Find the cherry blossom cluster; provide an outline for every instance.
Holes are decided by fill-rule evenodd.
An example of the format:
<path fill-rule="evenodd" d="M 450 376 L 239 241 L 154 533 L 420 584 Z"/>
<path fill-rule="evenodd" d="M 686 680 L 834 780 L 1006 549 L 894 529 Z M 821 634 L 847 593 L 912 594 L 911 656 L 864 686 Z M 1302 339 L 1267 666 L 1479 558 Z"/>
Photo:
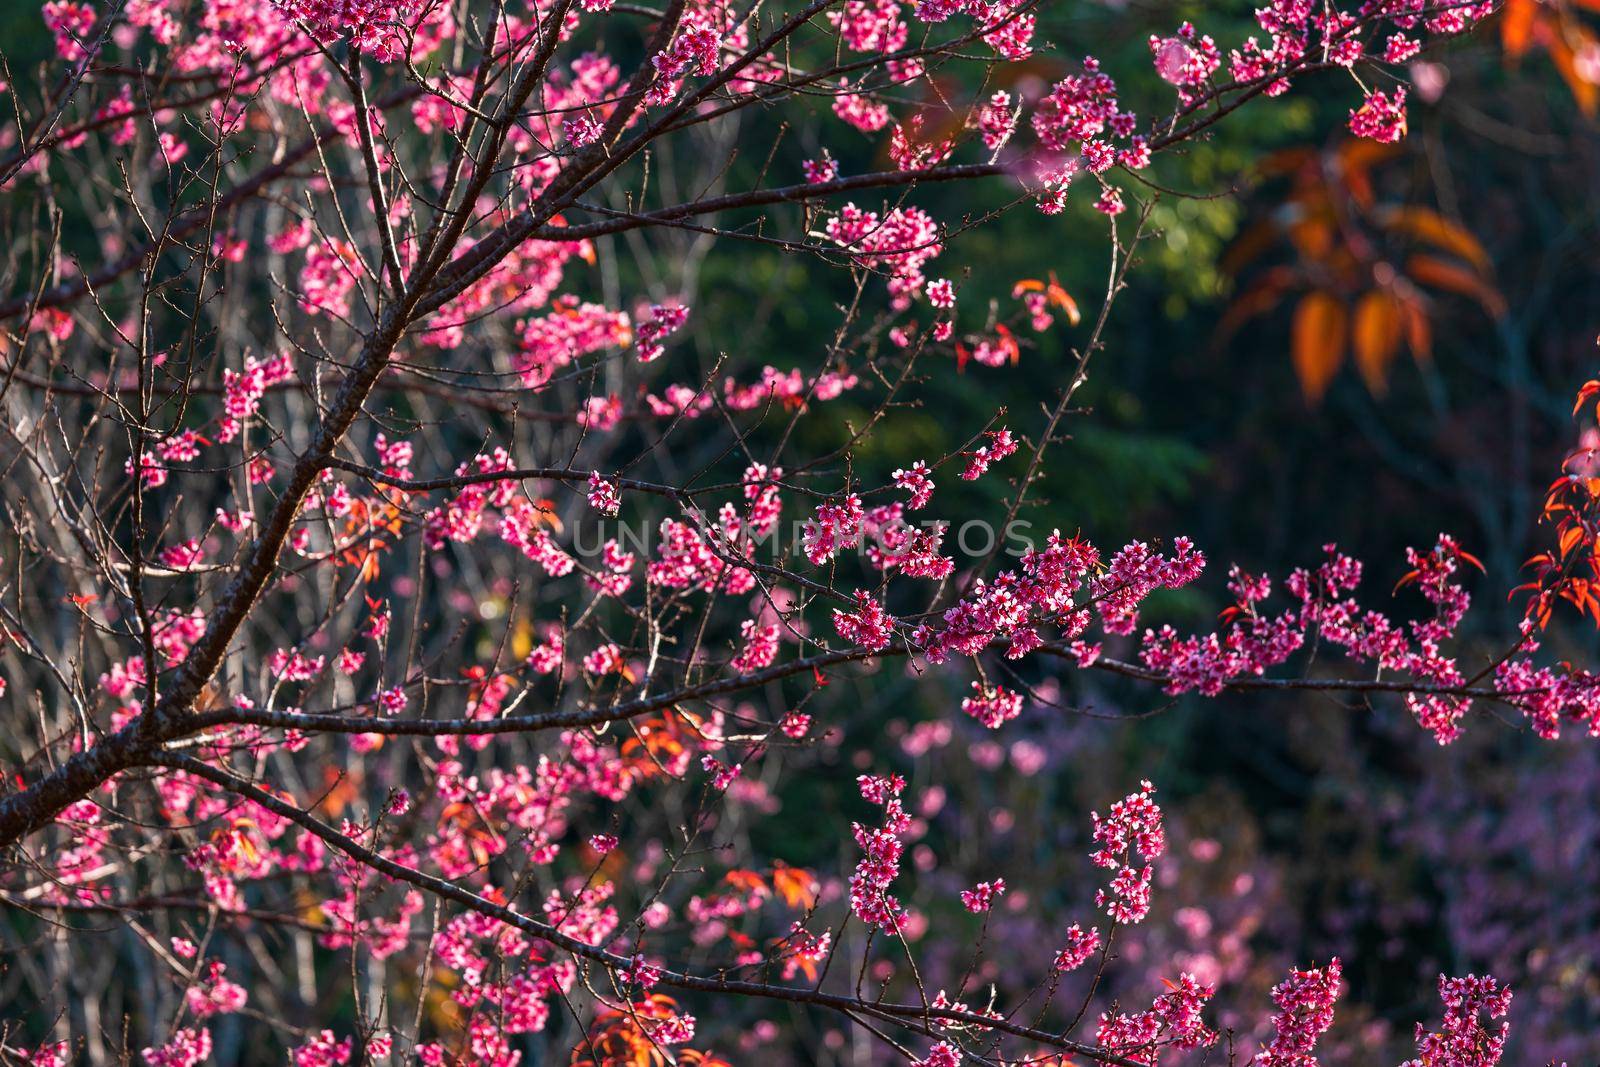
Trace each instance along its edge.
<path fill-rule="evenodd" d="M 969 454 L 968 464 L 961 474 L 961 479 L 969 481 L 976 480 L 988 471 L 991 465 L 1015 453 L 1019 447 L 1017 441 L 1005 427 L 987 432 L 988 442 Z"/>
<path fill-rule="evenodd" d="M 1404 137 L 1407 127 L 1406 102 L 1406 91 L 1403 85 L 1388 93 L 1378 89 L 1370 92 L 1359 107 L 1350 112 L 1349 127 L 1354 135 L 1383 143 L 1395 143 Z"/>
<path fill-rule="evenodd" d="M 841 637 L 852 644 L 873 651 L 880 651 L 888 647 L 892 640 L 895 626 L 895 619 L 886 612 L 882 603 L 865 590 L 856 592 L 854 610 L 835 609 L 833 613 L 834 627 Z"/>
<path fill-rule="evenodd" d="M 964 907 L 971 913 L 978 914 L 991 910 L 995 902 L 1007 891 L 1004 879 L 996 879 L 992 881 L 980 882 L 972 888 L 961 892 L 961 900 Z"/>
<path fill-rule="evenodd" d="M 754 620 L 745 620 L 741 625 L 741 635 L 744 643 L 737 655 L 730 660 L 730 668 L 742 673 L 750 673 L 770 666 L 776 658 L 779 648 L 780 627 L 776 624 L 761 625 Z"/>
<path fill-rule="evenodd" d="M 674 304 L 668 305 L 650 305 L 648 314 L 640 320 L 636 333 L 636 343 L 640 360 L 644 362 L 650 362 L 660 357 L 664 351 L 663 339 L 681 328 L 687 320 L 690 309 L 686 306 Z"/>
<path fill-rule="evenodd" d="M 1145 631 L 1141 653 L 1143 665 L 1163 678 L 1167 692 L 1215 695 L 1237 679 L 1258 675 L 1283 662 L 1315 636 L 1322 644 L 1343 649 L 1350 660 L 1416 679 L 1420 687 L 1465 687 L 1466 675 L 1442 647 L 1455 633 L 1470 605 L 1470 596 L 1457 579 L 1462 563 L 1476 564 L 1454 539 L 1443 535 L 1430 551 L 1407 550 L 1411 570 L 1400 584 L 1417 588 L 1433 611 L 1430 615 L 1402 623 L 1350 596 L 1361 583 L 1362 564 L 1327 544 L 1325 561 L 1314 570 L 1296 569 L 1283 584 L 1297 604 L 1274 616 L 1261 609 L 1272 590 L 1271 581 L 1235 570 L 1229 585 L 1236 602 L 1223 615 L 1232 622 L 1223 631 L 1183 637 L 1170 627 Z M 1527 627 L 1515 654 L 1495 666 L 1495 681 L 1507 701 L 1523 710 L 1542 737 L 1558 736 L 1562 722 L 1575 722 L 1592 734 L 1600 730 L 1600 682 L 1587 671 L 1558 672 L 1535 666 L 1529 657 L 1539 646 Z M 1404 699 L 1420 724 L 1443 745 L 1458 738 L 1471 697 L 1447 693 L 1409 692 Z"/>
<path fill-rule="evenodd" d="M 691 21 L 675 38 L 667 48 L 653 56 L 650 61 L 657 78 L 646 93 L 645 102 L 653 106 L 665 104 L 674 98 L 680 90 L 682 78 L 692 73 L 704 76 L 715 72 L 722 38 L 714 25 L 704 18 Z"/>
<path fill-rule="evenodd" d="M 211 1056 L 212 1040 L 210 1030 L 205 1027 L 186 1028 L 174 1030 L 166 1045 L 145 1048 L 142 1053 L 147 1067 L 197 1067 Z"/>
<path fill-rule="evenodd" d="M 291 17 L 308 27 L 311 32 L 326 43 L 348 36 L 353 42 L 363 45 L 376 59 L 389 62 L 402 54 L 403 44 L 399 29 L 414 18 L 415 8 L 412 3 L 386 3 L 381 0 L 273 0 Z"/>
<path fill-rule="evenodd" d="M 998 151 L 1009 141 L 1015 130 L 1020 109 L 1014 104 L 1012 96 L 1008 91 L 1000 90 L 994 93 L 978 112 L 978 123 L 984 147 L 992 151 Z"/>
<path fill-rule="evenodd" d="M 1429 1031 L 1420 1023 L 1416 1027 L 1417 1056 L 1401 1067 L 1494 1067 L 1501 1059 L 1509 1033 L 1509 1021 L 1503 1021 L 1494 1030 L 1485 1025 L 1484 1020 L 1504 1019 L 1510 1009 L 1512 991 L 1492 977 L 1469 974 L 1464 977 L 1439 976 L 1438 991 L 1445 1008 L 1442 1025 L 1438 1031 Z"/>
<path fill-rule="evenodd" d="M 294 1049 L 291 1055 L 295 1067 L 339 1067 L 350 1062 L 354 1041 L 349 1037 L 339 1038 L 330 1030 L 322 1030 L 310 1038 L 310 1040 Z"/>
<path fill-rule="evenodd" d="M 1023 701 L 1021 694 L 1010 691 L 1001 686 L 987 687 L 974 680 L 973 685 L 974 695 L 964 698 L 961 705 L 963 711 L 989 729 L 997 729 L 1005 723 L 1015 718 L 1021 713 Z"/>
<path fill-rule="evenodd" d="M 776 402 L 788 408 L 804 409 L 809 403 L 833 400 L 860 385 L 860 379 L 854 374 L 831 369 L 809 377 L 796 367 L 786 372 L 767 364 L 755 381 L 740 382 L 731 376 L 723 379 L 721 405 L 733 411 L 750 411 L 764 409 Z M 651 414 L 668 418 L 681 416 L 692 419 L 717 410 L 719 401 L 709 388 L 673 383 L 645 394 L 644 403 Z"/>
<path fill-rule="evenodd" d="M 1065 935 L 1064 944 L 1053 960 L 1052 967 L 1056 972 L 1067 972 L 1075 970 L 1089 960 L 1102 947 L 1098 927 L 1092 927 L 1085 932 L 1080 925 L 1075 923 L 1068 928 Z"/>
<path fill-rule="evenodd" d="M 833 181 L 839 174 L 838 162 L 825 152 L 821 158 L 813 160 L 809 159 L 802 161 L 802 170 L 808 183 L 819 184 Z"/>
<path fill-rule="evenodd" d="M 86 46 L 97 23 L 96 11 L 92 5 L 74 0 L 49 0 L 41 9 L 44 23 L 54 36 L 57 53 L 66 61 L 79 61 L 87 55 Z"/>
<path fill-rule="evenodd" d="M 1252 36 L 1230 54 L 1230 70 L 1235 80 L 1242 83 L 1266 83 L 1266 93 L 1274 97 L 1287 91 L 1296 68 L 1323 55 L 1338 67 L 1353 68 L 1364 58 L 1392 64 L 1406 61 L 1420 49 L 1419 32 L 1444 37 L 1460 34 L 1495 11 L 1498 5 L 1492 2 L 1429 5 L 1416 1 L 1364 5 L 1355 12 L 1333 7 L 1323 8 L 1296 0 L 1277 0 L 1256 10 L 1257 22 L 1266 35 L 1265 40 Z M 1363 104 L 1351 112 L 1350 129 L 1354 134 L 1390 143 L 1405 134 L 1405 95 L 1403 87 L 1391 94 L 1379 89 L 1367 90 Z M 1381 54 L 1367 56 L 1363 32 L 1370 24 L 1386 22 L 1396 31 L 1388 34 Z"/>
<path fill-rule="evenodd" d="M 1082 73 L 1071 75 L 1056 83 L 1036 106 L 1030 122 L 1041 146 L 1057 154 L 1040 161 L 1037 173 L 1046 190 L 1039 204 L 1046 213 L 1058 213 L 1064 205 L 1068 186 L 1079 173 L 1086 172 L 1098 178 L 1116 164 L 1140 170 L 1148 160 L 1144 138 L 1136 135 L 1137 116 L 1120 108 L 1115 81 L 1101 69 L 1098 60 L 1087 56 L 1082 63 Z M 1110 214 L 1120 213 L 1120 200 L 1106 199 L 1101 209 Z M 1102 186 L 1107 198 L 1116 192 L 1111 186 Z"/>
<path fill-rule="evenodd" d="M 907 491 L 910 495 L 906 506 L 913 510 L 919 510 L 927 506 L 933 495 L 935 485 L 926 462 L 918 460 L 909 468 L 895 470 L 892 475 L 896 486 Z"/>
<path fill-rule="evenodd" d="M 865 555 L 870 565 L 884 572 L 896 571 L 908 577 L 935 580 L 942 580 L 954 572 L 954 559 L 941 554 L 945 526 L 939 522 L 919 527 L 906 522 L 903 506 L 898 502 L 867 509 L 863 514 L 862 528 L 866 542 Z"/>
<path fill-rule="evenodd" d="M 1272 999 L 1279 1009 L 1273 1019 L 1274 1037 L 1251 1060 L 1254 1067 L 1314 1067 L 1316 1061 L 1313 1054 L 1317 1040 L 1333 1024 L 1335 1003 L 1340 993 L 1342 963 L 1336 956 L 1323 968 L 1291 971 L 1287 978 L 1272 989 Z"/>
<path fill-rule="evenodd" d="M 738 515 L 729 507 L 719 518 L 718 528 L 703 528 L 668 518 L 661 521 L 656 556 L 646 567 L 649 582 L 663 587 L 681 589 L 721 589 L 735 595 L 749 591 L 756 583 L 751 570 L 728 563 L 725 555 L 739 540 L 737 529 L 721 529 L 722 523 L 737 524 Z M 746 550 L 753 551 L 753 546 L 746 545 Z"/>
<path fill-rule="evenodd" d="M 627 316 L 581 300 L 569 293 L 556 294 L 567 278 L 567 268 L 574 258 L 593 262 L 596 256 L 589 241 L 531 241 L 503 258 L 486 275 L 450 299 L 428 318 L 420 339 L 426 344 L 448 350 L 458 349 L 468 338 L 468 326 L 486 314 L 519 314 L 550 308 L 546 315 L 530 319 L 522 326 L 522 374 L 528 385 L 542 384 L 557 369 L 588 353 L 627 343 L 630 335 Z"/>
<path fill-rule="evenodd" d="M 807 557 L 813 565 L 822 565 L 842 551 L 858 544 L 863 534 L 864 513 L 860 497 L 850 494 L 837 503 L 830 501 L 818 506 L 814 518 L 805 524 L 802 534 L 802 546 Z"/>
<path fill-rule="evenodd" d="M 943 251 L 939 228 L 931 216 L 916 207 L 897 207 L 884 214 L 859 208 L 850 202 L 826 222 L 825 231 L 828 239 L 849 251 L 862 266 L 885 269 L 888 274 L 888 287 L 897 309 L 909 308 L 913 298 L 922 293 L 927 281 L 922 269 Z"/>
<path fill-rule="evenodd" d="M 899 933 L 907 919 L 905 910 L 890 889 L 898 874 L 904 847 L 903 837 L 911 826 L 911 818 L 899 798 L 905 787 L 905 781 L 897 775 L 863 776 L 857 781 L 864 800 L 884 808 L 882 825 L 875 828 L 854 822 L 852 834 L 864 854 L 849 881 L 849 896 L 852 912 L 865 923 L 891 934 Z"/>
<path fill-rule="evenodd" d="M 1136 1062 L 1156 1067 L 1163 1053 L 1169 1050 L 1185 1051 L 1209 1047 L 1217 1043 L 1220 1035 L 1204 1023 L 1201 1013 L 1215 993 L 1215 987 L 1201 983 L 1193 974 L 1182 972 L 1176 984 L 1169 982 L 1170 990 L 1156 996 L 1148 1010 L 1132 1013 L 1109 1011 L 1101 1014 L 1095 1038 L 1104 1049 Z"/>
<path fill-rule="evenodd" d="M 1170 37 L 1149 36 L 1149 44 L 1157 72 L 1163 80 L 1177 87 L 1181 101 L 1186 104 L 1192 102 L 1221 64 L 1220 52 L 1211 37 L 1198 35 L 1192 23 L 1182 23 L 1176 34 Z"/>
<path fill-rule="evenodd" d="M 239 1011 L 247 1001 L 246 990 L 225 978 L 226 965 L 218 961 L 210 961 L 202 979 L 187 990 L 186 997 L 186 1007 L 198 1019 L 204 1019 L 212 1015 L 225 1014 Z"/>
<path fill-rule="evenodd" d="M 634 338 L 629 316 L 621 312 L 613 312 L 598 304 L 578 301 L 575 297 L 564 296 L 555 300 L 555 306 L 549 313 L 527 319 L 521 325 L 521 353 L 518 368 L 524 384 L 533 387 L 545 384 L 559 371 L 587 355 L 628 344 Z"/>
<path fill-rule="evenodd" d="M 602 477 L 598 471 L 594 471 L 590 474 L 588 497 L 589 505 L 603 515 L 615 518 L 620 512 L 621 500 L 615 485 Z"/>
<path fill-rule="evenodd" d="M 939 625 L 922 624 L 913 635 L 912 642 L 931 663 L 941 663 L 951 655 L 976 656 L 998 642 L 1006 644 L 1005 656 L 1015 659 L 1041 648 L 1045 642 L 1040 626 L 1056 625 L 1082 664 L 1091 664 L 1098 656 L 1100 648 L 1079 641 L 1092 619 L 1088 604 L 1092 601 L 1108 634 L 1126 634 L 1137 624 L 1139 605 L 1159 588 L 1178 588 L 1195 580 L 1204 564 L 1204 556 L 1185 538 L 1176 538 L 1172 556 L 1162 556 L 1140 541 L 1129 544 L 1102 568 L 1099 551 L 1084 539 L 1064 539 L 1054 530 L 1043 549 L 1028 549 L 1016 570 L 1004 571 L 993 582 L 975 581 L 971 593 L 943 614 Z M 1087 597 L 1082 605 L 1073 600 L 1081 592 Z"/>
<path fill-rule="evenodd" d="M 1151 798 L 1155 788 L 1149 781 L 1143 781 L 1140 790 L 1113 804 L 1106 818 L 1092 812 L 1093 838 L 1098 847 L 1091 857 L 1097 866 L 1117 872 L 1108 888 L 1097 891 L 1096 901 L 1117 923 L 1132 924 L 1140 922 L 1149 914 L 1153 868 L 1150 863 L 1166 851 L 1166 842 L 1161 809 Z M 1135 869 L 1136 858 L 1145 861 L 1142 868 Z"/>
<path fill-rule="evenodd" d="M 357 249 L 350 243 L 337 237 L 311 243 L 307 250 L 300 280 L 301 294 L 300 307 L 308 316 L 324 315 L 341 319 L 349 318 L 351 311 L 351 295 L 366 270 Z"/>

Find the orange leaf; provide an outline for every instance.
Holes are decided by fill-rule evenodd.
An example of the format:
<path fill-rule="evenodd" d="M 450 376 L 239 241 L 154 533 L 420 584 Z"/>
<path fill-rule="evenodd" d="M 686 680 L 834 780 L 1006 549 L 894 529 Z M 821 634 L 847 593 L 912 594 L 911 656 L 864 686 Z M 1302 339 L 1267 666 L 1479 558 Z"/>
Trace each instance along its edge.
<path fill-rule="evenodd" d="M 1291 225 L 1288 232 L 1292 242 L 1305 258 L 1315 261 L 1326 260 L 1335 247 L 1337 231 L 1336 222 L 1330 213 L 1320 213 L 1306 216 Z"/>
<path fill-rule="evenodd" d="M 1014 366 L 1020 361 L 1020 347 L 1011 330 L 1003 324 L 996 324 L 996 329 L 999 336 L 999 347 L 1001 351 L 1008 354 L 1010 363 Z"/>
<path fill-rule="evenodd" d="M 1257 165 L 1257 171 L 1264 176 L 1280 176 L 1290 174 L 1298 169 L 1314 164 L 1317 157 L 1316 149 L 1308 147 L 1297 147 L 1282 150 L 1268 155 Z"/>
<path fill-rule="evenodd" d="M 1600 380 L 1591 379 L 1585 382 L 1576 395 L 1575 403 L 1571 412 L 1575 416 L 1584 405 L 1589 398 L 1600 392 Z"/>
<path fill-rule="evenodd" d="M 534 525 L 547 525 L 558 534 L 564 532 L 563 525 L 558 513 L 555 501 L 550 498 L 540 498 L 535 503 L 536 510 L 533 519 Z"/>
<path fill-rule="evenodd" d="M 774 887 L 781 895 L 788 906 L 793 908 L 808 909 L 814 905 L 819 886 L 816 877 L 805 869 L 792 867 L 780 862 L 773 867 L 771 876 Z"/>
<path fill-rule="evenodd" d="M 1562 532 L 1558 540 L 1558 547 L 1561 555 L 1564 559 L 1581 541 L 1583 537 L 1583 531 L 1581 527 L 1573 526 Z"/>
<path fill-rule="evenodd" d="M 1406 207 L 1386 210 L 1380 218 L 1380 224 L 1392 231 L 1403 233 L 1467 260 L 1480 271 L 1486 273 L 1491 269 L 1491 260 L 1486 250 L 1472 233 L 1434 211 L 1424 207 Z"/>
<path fill-rule="evenodd" d="M 1409 257 L 1406 263 L 1406 273 L 1414 280 L 1432 287 L 1474 297 L 1494 318 L 1505 314 L 1505 301 L 1496 288 L 1468 269 L 1433 256 L 1419 254 Z"/>
<path fill-rule="evenodd" d="M 1382 143 L 1364 138 L 1351 138 L 1340 146 L 1338 152 L 1343 186 L 1353 200 L 1364 210 L 1371 210 L 1376 199 L 1370 172 L 1373 168 L 1394 158 L 1400 152 L 1396 145 Z"/>
<path fill-rule="evenodd" d="M 1591 48 L 1595 43 L 1594 37 L 1584 27 L 1573 25 L 1572 32 L 1578 39 L 1579 47 L 1575 50 L 1563 34 L 1551 33 L 1546 44 L 1558 72 L 1567 84 L 1581 110 L 1586 116 L 1593 117 L 1600 108 L 1600 86 L 1586 77 L 1586 72 L 1578 70 L 1577 55 L 1579 50 Z"/>
<path fill-rule="evenodd" d="M 1537 0 L 1507 0 L 1501 25 L 1501 43 L 1510 58 L 1516 58 L 1528 50 L 1535 20 L 1539 15 Z"/>
<path fill-rule="evenodd" d="M 1302 298 L 1296 308 L 1292 325 L 1292 358 L 1306 401 L 1313 405 L 1320 402 L 1343 358 L 1348 316 L 1342 303 L 1327 292 L 1315 291 Z"/>
<path fill-rule="evenodd" d="M 1400 304 L 1402 324 L 1408 346 L 1414 359 L 1419 363 L 1425 363 L 1431 360 L 1432 344 L 1431 324 L 1425 309 L 1418 299 L 1401 299 Z"/>
<path fill-rule="evenodd" d="M 757 872 L 741 869 L 733 869 L 724 876 L 727 883 L 737 889 L 744 892 L 760 892 L 766 890 L 766 883 Z"/>
<path fill-rule="evenodd" d="M 1077 326 L 1081 320 L 1081 313 L 1078 305 L 1071 295 L 1060 285 L 1052 270 L 1046 292 L 1049 303 L 1063 311 L 1071 325 Z"/>
<path fill-rule="evenodd" d="M 728 1061 L 722 1059 L 711 1052 L 703 1052 L 691 1049 L 687 1049 L 678 1054 L 678 1063 L 687 1067 L 733 1067 Z"/>
<path fill-rule="evenodd" d="M 1217 338 L 1218 342 L 1230 336 L 1248 319 L 1271 310 L 1293 289 L 1302 284 L 1299 275 L 1288 267 L 1276 267 L 1266 272 L 1258 279 L 1238 294 L 1219 322 L 1217 328 Z"/>
<path fill-rule="evenodd" d="M 1370 391 L 1380 396 L 1386 389 L 1388 367 L 1398 349 L 1401 338 L 1401 311 L 1394 298 L 1383 290 L 1372 290 L 1362 295 L 1356 304 L 1352 335 L 1352 347 L 1357 368 Z"/>

